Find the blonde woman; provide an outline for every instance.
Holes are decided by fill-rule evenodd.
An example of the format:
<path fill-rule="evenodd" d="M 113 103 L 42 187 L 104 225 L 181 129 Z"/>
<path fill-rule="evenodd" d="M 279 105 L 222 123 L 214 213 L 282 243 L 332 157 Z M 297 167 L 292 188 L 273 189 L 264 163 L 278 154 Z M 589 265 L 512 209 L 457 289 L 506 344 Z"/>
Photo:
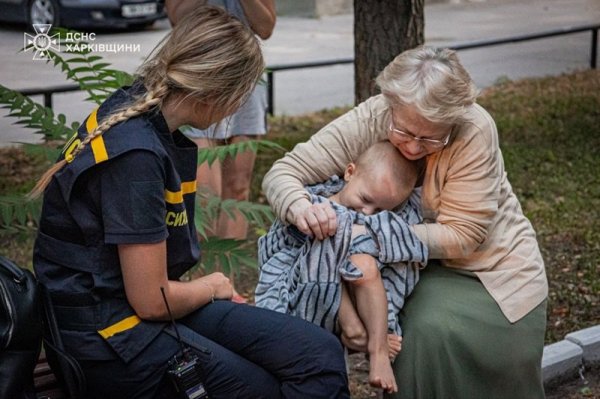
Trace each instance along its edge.
<path fill-rule="evenodd" d="M 197 370 L 211 398 L 349 397 L 342 348 L 333 336 L 305 321 L 229 301 L 233 290 L 228 278 L 217 272 L 185 283 L 177 278 L 197 262 L 200 254 L 194 223 L 197 147 L 177 130 L 184 123 L 203 129 L 235 111 L 250 93 L 263 70 L 263 59 L 256 37 L 238 21 L 216 7 L 198 8 L 187 14 L 139 70 L 139 79 L 131 86 L 118 90 L 88 117 L 72 140 L 67 143 L 57 164 L 44 175 L 32 194 L 44 193 L 44 203 L 34 255 L 34 266 L 38 279 L 49 291 L 65 348 L 79 363 L 87 380 L 86 398 L 172 398 L 178 395 L 167 377 L 168 363 L 181 350 L 174 331 L 168 322 L 171 314 L 175 319 L 181 339 L 199 359 Z M 171 309 L 168 313 L 163 293 Z"/>
<path fill-rule="evenodd" d="M 235 113 L 205 129 L 186 128 L 181 131 L 196 143 L 199 148 L 209 148 L 219 145 L 240 143 L 258 138 L 267 134 L 267 100 L 266 85 L 258 84 L 242 105 Z M 246 202 L 249 198 L 256 154 L 251 151 L 246 151 L 233 156 L 226 157 L 222 162 L 216 161 L 210 165 L 206 162 L 199 164 L 197 174 L 198 189 L 224 199 L 232 199 Z M 275 0 L 166 0 L 165 5 L 166 12 L 172 25 L 175 26 L 186 13 L 198 7 L 199 2 L 223 8 L 230 14 L 237 18 L 263 40 L 269 39 L 274 29 L 276 21 Z M 233 214 L 221 213 L 209 230 L 209 234 L 219 237 L 229 239 L 243 240 L 247 238 L 248 224 L 246 218 L 237 210 Z M 243 303 L 247 300 L 234 290 L 233 301 Z"/>
<path fill-rule="evenodd" d="M 369 99 L 330 124 L 277 162 L 265 177 L 263 187 L 269 201 L 281 219 L 293 223 L 302 231 L 320 239 L 333 233 L 337 227 L 335 214 L 328 204 L 313 205 L 303 187 L 343 172 L 342 168 L 375 142 L 387 139 L 408 159 L 425 163 L 425 172 L 422 183 L 422 211 L 424 223 L 410 226 L 414 233 L 428 248 L 430 261 L 400 315 L 404 333 L 402 350 L 393 364 L 399 392 L 385 396 L 392 398 L 544 398 L 541 367 L 546 316 L 547 281 L 543 262 L 532 226 L 525 216 L 506 176 L 494 121 L 482 107 L 476 104 L 477 91 L 469 75 L 453 51 L 422 47 L 401 53 L 378 76 L 377 83 L 383 93 Z"/>

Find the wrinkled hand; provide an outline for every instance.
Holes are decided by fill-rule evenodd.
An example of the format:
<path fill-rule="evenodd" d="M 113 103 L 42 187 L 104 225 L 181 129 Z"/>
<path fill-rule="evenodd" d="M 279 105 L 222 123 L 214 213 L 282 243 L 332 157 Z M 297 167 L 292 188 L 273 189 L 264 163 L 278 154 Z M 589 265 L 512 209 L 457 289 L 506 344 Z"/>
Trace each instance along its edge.
<path fill-rule="evenodd" d="M 224 299 L 228 300 L 232 298 L 233 294 L 233 287 L 231 283 L 230 279 L 220 272 L 215 272 L 201 278 L 202 282 L 208 285 L 213 290 L 211 294 L 214 294 L 214 299 Z"/>
<path fill-rule="evenodd" d="M 294 202 L 290 208 L 293 219 L 292 223 L 302 232 L 317 239 L 322 240 L 327 237 L 334 235 L 337 229 L 337 220 L 335 212 L 329 202 L 325 202 L 320 204 L 312 204 L 308 199 Z"/>

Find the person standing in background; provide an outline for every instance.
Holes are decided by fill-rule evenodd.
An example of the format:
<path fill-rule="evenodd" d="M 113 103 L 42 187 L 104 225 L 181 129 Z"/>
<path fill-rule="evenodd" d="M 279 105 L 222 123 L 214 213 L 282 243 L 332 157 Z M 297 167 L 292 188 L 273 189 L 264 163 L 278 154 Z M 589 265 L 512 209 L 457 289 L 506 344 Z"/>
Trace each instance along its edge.
<path fill-rule="evenodd" d="M 233 144 L 255 139 L 267 133 L 266 113 L 267 109 L 266 86 L 259 82 L 248 99 L 236 113 L 204 130 L 192 128 L 183 129 L 184 133 L 198 145 L 199 149 L 227 144 Z M 206 162 L 198 165 L 197 178 L 199 189 L 224 199 L 233 199 L 237 201 L 248 201 L 256 154 L 251 151 L 245 151 L 233 157 L 229 156 L 220 164 L 217 160 L 210 166 Z M 251 29 L 262 40 L 268 39 L 274 30 L 276 19 L 275 0 L 166 0 L 165 8 L 172 26 L 195 7 L 205 4 L 221 7 Z M 247 236 L 248 224 L 246 219 L 235 210 L 232 217 L 223 211 L 212 228 L 212 235 L 226 239 L 244 240 Z M 244 298 L 234 291 L 234 301 L 245 302 Z"/>

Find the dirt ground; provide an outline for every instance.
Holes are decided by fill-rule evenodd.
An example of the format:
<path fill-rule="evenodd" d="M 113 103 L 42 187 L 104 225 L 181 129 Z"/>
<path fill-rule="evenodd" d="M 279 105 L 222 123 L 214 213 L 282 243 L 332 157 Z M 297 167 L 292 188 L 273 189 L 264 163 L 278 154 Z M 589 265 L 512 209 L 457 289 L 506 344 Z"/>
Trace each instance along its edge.
<path fill-rule="evenodd" d="M 583 372 L 583 378 L 578 377 L 546 390 L 546 399 L 600 399 L 600 364 Z M 378 399 L 383 397 L 381 390 L 372 388 L 368 384 L 368 362 L 362 354 L 349 355 L 349 373 L 351 395 L 353 399 L 367 399 L 374 398 Z"/>
<path fill-rule="evenodd" d="M 600 364 L 594 367 L 584 370 L 582 374 L 583 378 L 579 377 L 564 382 L 559 385 L 551 387 L 546 390 L 546 399 L 600 399 Z M 383 397 L 381 390 L 370 387 L 368 381 L 369 364 L 364 354 L 353 354 L 348 356 L 348 363 L 350 390 L 353 399 L 369 399 L 374 398 L 378 399 Z M 256 278 L 254 271 L 244 268 L 236 279 L 236 287 L 242 295 L 252 302 L 254 295 L 254 290 Z"/>
<path fill-rule="evenodd" d="M 600 363 L 583 371 L 582 376 L 563 383 L 552 389 L 547 390 L 546 395 L 546 399 L 600 399 Z"/>

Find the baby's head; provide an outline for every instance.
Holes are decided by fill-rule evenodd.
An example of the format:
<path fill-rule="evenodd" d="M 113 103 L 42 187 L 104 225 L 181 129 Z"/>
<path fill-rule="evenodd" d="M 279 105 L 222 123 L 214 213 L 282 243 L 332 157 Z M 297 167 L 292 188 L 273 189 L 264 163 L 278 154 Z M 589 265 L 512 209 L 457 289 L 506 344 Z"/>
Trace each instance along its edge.
<path fill-rule="evenodd" d="M 342 205 L 368 215 L 385 210 L 391 210 L 399 206 L 409 197 L 415 186 L 418 176 L 418 168 L 416 164 L 406 159 L 391 143 L 386 141 L 376 143 L 367 149 L 355 162 L 348 165 L 345 171 L 344 177 L 346 184 L 342 190 L 335 196 L 334 200 Z"/>

